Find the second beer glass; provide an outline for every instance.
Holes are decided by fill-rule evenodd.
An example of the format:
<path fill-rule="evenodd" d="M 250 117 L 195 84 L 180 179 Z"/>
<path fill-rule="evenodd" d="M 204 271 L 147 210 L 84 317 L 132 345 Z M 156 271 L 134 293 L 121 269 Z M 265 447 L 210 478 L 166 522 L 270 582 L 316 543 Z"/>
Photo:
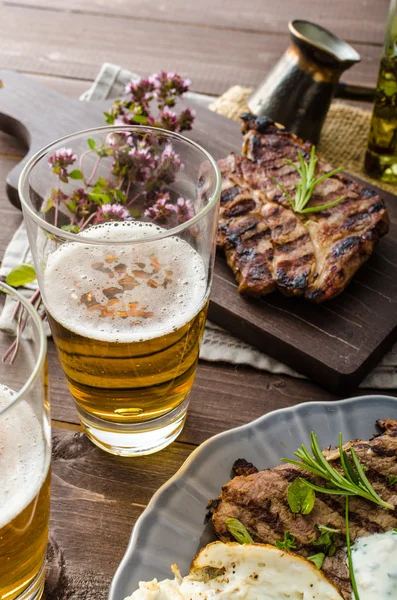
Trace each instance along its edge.
<path fill-rule="evenodd" d="M 186 415 L 189 393 L 193 384 L 207 311 L 214 259 L 220 177 L 216 162 L 199 146 L 177 134 L 141 127 L 111 127 L 82 132 L 61 140 L 44 149 L 29 162 L 21 178 L 20 189 L 25 219 L 41 291 L 60 360 L 77 407 L 81 422 L 92 441 L 109 452 L 126 456 L 155 452 L 170 443 L 181 431 Z M 152 195 L 150 169 L 156 182 L 162 178 L 161 193 Z M 150 156 L 144 175 L 140 171 L 144 151 Z M 77 218 L 78 202 L 89 208 Z M 70 163 L 80 168 L 70 177 Z M 92 213 L 92 199 L 99 204 Z M 131 158 L 139 155 L 139 167 Z M 167 165 L 163 178 L 161 164 Z M 107 203 L 108 198 L 116 198 L 117 202 Z"/>

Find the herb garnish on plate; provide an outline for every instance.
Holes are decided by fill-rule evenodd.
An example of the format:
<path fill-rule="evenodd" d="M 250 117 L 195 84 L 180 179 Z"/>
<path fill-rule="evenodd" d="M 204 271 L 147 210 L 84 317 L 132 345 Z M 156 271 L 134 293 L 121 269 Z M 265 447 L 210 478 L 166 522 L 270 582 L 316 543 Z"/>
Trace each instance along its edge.
<path fill-rule="evenodd" d="M 355 600 L 360 600 L 353 567 L 349 526 L 349 496 L 360 496 L 386 509 L 394 510 L 394 506 L 384 501 L 376 492 L 366 476 L 353 447 L 349 447 L 350 457 L 343 447 L 341 432 L 339 436 L 339 445 L 340 463 L 343 474 L 329 463 L 324 456 L 315 433 L 311 432 L 311 454 L 304 445 L 294 453 L 301 461 L 284 458 L 282 460 L 300 467 L 327 481 L 328 487 L 321 487 L 303 479 L 306 485 L 315 491 L 328 494 L 345 496 L 345 519 L 346 539 L 349 573 Z"/>

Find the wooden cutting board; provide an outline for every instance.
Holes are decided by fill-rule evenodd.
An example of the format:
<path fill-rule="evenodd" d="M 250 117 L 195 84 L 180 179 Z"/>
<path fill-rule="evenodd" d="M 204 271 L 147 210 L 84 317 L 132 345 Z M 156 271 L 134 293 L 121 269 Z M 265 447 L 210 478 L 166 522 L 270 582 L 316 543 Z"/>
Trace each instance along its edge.
<path fill-rule="evenodd" d="M 210 319 L 263 351 L 316 381 L 326 388 L 338 393 L 346 393 L 352 390 L 376 364 L 397 338 L 397 196 L 377 190 L 386 200 L 391 220 L 390 232 L 377 246 L 373 255 L 359 271 L 345 291 L 337 298 L 322 305 L 312 305 L 302 300 L 287 298 L 276 292 L 262 300 L 245 299 L 238 294 L 234 279 L 221 254 L 217 257 L 209 313 Z M 81 129 L 104 125 L 103 111 L 109 108 L 111 101 L 86 103 L 70 99 L 44 87 L 35 81 L 12 72 L 0 71 L 0 129 L 24 139 L 29 147 L 28 155 L 7 176 L 7 192 L 12 203 L 18 207 L 17 181 L 24 162 L 41 147 L 58 138 Z M 190 137 L 202 145 L 217 159 L 232 151 L 240 152 L 241 136 L 238 124 L 209 111 L 195 96 L 188 103 L 197 111 L 196 121 Z"/>

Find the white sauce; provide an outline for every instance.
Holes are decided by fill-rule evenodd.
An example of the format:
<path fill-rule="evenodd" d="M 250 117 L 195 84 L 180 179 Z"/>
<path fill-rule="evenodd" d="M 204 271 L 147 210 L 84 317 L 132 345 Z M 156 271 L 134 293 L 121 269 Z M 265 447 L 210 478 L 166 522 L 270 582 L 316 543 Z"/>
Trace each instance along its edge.
<path fill-rule="evenodd" d="M 352 553 L 353 565 L 358 591 L 360 596 L 360 600 L 397 600 L 397 532 L 392 530 L 388 532 L 379 534 L 375 534 L 357 539 L 352 548 Z"/>

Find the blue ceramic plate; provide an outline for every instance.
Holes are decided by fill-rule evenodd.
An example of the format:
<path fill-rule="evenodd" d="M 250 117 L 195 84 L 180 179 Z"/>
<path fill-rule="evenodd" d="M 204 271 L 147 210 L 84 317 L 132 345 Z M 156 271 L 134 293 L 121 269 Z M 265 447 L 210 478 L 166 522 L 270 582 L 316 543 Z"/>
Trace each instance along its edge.
<path fill-rule="evenodd" d="M 200 547 L 214 539 L 210 523 L 206 522 L 206 507 L 208 500 L 219 496 L 222 485 L 230 479 L 232 464 L 236 458 L 245 458 L 252 462 L 260 469 L 276 466 L 283 456 L 292 457 L 294 451 L 303 443 L 308 444 L 311 430 L 317 432 L 322 447 L 337 444 L 340 430 L 345 441 L 357 438 L 368 439 L 377 432 L 376 419 L 397 418 L 397 398 L 375 395 L 359 397 L 341 401 L 305 403 L 297 406 L 272 412 L 248 424 L 217 435 L 205 442 L 193 452 L 175 476 L 157 491 L 134 527 L 127 550 L 114 577 L 109 594 L 109 600 L 122 600 L 136 589 L 140 580 L 163 579 L 171 576 L 170 565 L 177 562 L 182 574 L 187 574 L 192 559 Z"/>

